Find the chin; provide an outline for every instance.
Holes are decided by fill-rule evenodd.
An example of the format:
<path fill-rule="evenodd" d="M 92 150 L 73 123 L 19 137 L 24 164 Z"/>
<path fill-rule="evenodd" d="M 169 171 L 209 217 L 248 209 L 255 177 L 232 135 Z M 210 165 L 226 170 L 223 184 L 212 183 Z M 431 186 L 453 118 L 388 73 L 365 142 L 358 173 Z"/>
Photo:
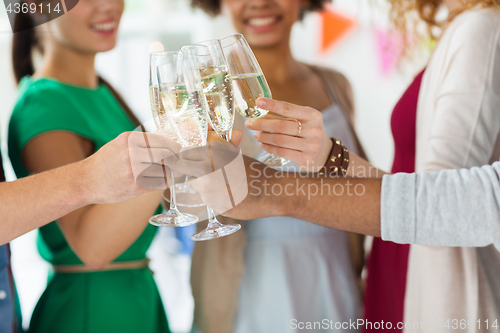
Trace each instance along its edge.
<path fill-rule="evenodd" d="M 98 48 L 97 46 L 97 52 L 106 52 L 110 51 L 115 48 L 116 44 L 116 41 L 108 43 L 99 46 Z"/>
<path fill-rule="evenodd" d="M 274 36 L 262 36 L 248 35 L 247 40 L 251 48 L 272 48 L 276 46 L 281 42 L 282 38 Z"/>

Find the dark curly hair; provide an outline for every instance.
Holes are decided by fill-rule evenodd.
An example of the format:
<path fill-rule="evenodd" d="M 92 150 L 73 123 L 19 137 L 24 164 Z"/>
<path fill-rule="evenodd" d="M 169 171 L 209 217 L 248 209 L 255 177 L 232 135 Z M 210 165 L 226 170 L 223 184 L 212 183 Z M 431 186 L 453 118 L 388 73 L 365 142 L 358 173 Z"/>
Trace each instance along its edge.
<path fill-rule="evenodd" d="M 220 0 L 191 0 L 191 6 L 194 8 L 200 8 L 208 14 L 212 16 L 216 16 L 220 14 L 221 10 L 220 5 Z M 324 9 L 325 3 L 333 1 L 331 0 L 310 0 L 309 6 L 302 11 L 301 16 L 302 16 L 308 11 L 320 11 Z"/>

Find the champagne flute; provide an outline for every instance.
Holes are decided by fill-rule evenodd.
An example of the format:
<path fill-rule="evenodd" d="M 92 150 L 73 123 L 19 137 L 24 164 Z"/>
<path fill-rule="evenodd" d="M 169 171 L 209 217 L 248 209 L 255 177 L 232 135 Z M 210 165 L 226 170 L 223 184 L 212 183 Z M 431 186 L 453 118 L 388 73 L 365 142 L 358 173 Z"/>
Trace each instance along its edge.
<path fill-rule="evenodd" d="M 191 55 L 201 77 L 203 91 L 209 107 L 208 113 L 210 124 L 219 136 L 229 142 L 234 122 L 234 107 L 232 85 L 229 73 L 228 65 L 223 54 L 219 40 L 212 40 L 184 46 L 180 50 Z"/>
<path fill-rule="evenodd" d="M 168 113 L 170 110 L 166 109 L 164 104 L 161 99 L 157 71 L 158 66 L 163 66 L 177 61 L 177 53 L 167 52 L 155 52 L 150 54 L 150 100 L 154 121 L 159 133 L 172 140 L 179 142 L 178 136 L 176 130 Z M 171 170 L 163 166 L 163 172 L 166 180 L 168 174 L 171 180 L 170 185 L 170 193 L 171 197 L 169 210 L 165 213 L 152 216 L 149 220 L 150 223 L 157 226 L 180 227 L 190 225 L 198 222 L 198 217 L 191 214 L 181 213 L 178 209 L 176 205 L 175 179 L 174 174 Z"/>
<path fill-rule="evenodd" d="M 157 73 L 157 66 L 163 64 L 167 61 L 169 53 L 164 51 L 150 53 L 150 59 L 149 84 L 151 107 L 155 124 L 159 133 L 165 135 L 170 139 L 177 141 L 177 137 L 175 134 L 174 130 L 167 120 L 166 111 L 160 100 Z M 170 199 L 166 197 L 165 193 L 162 195 L 164 200 L 174 206 L 195 207 L 204 206 L 200 194 L 189 188 L 186 184 L 188 177 L 185 177 L 185 182 L 170 190 Z M 175 196 L 176 202 L 172 204 L 172 197 Z"/>
<path fill-rule="evenodd" d="M 221 47 L 219 40 L 212 40 L 192 45 L 182 46 L 181 51 L 187 54 L 192 60 L 200 79 L 204 95 L 206 99 L 208 110 L 208 119 L 212 127 L 218 135 L 227 141 L 230 141 L 234 120 L 234 104 L 232 84 L 228 70 L 228 66 Z M 206 229 L 192 236 L 192 240 L 199 241 L 213 239 L 231 234 L 239 230 L 242 226 L 238 224 L 232 224 L 224 225 L 217 220 L 214 211 L 208 206 L 209 223 Z"/>
<path fill-rule="evenodd" d="M 222 39 L 220 41 L 226 59 L 228 63 L 234 90 L 234 101 L 236 110 L 244 117 L 254 119 L 264 117 L 269 111 L 261 108 L 256 105 L 256 100 L 260 97 L 272 98 L 270 89 L 262 71 L 251 49 L 243 35 L 239 34 L 235 34 Z M 290 161 L 282 157 L 267 152 L 258 158 L 262 163 L 274 168 L 280 167 L 290 162 Z"/>

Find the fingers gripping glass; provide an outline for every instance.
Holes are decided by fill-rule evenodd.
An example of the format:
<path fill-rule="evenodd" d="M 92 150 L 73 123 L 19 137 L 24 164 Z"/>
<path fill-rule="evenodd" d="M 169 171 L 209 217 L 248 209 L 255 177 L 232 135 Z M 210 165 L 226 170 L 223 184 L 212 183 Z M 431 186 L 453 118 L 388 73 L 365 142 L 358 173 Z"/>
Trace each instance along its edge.
<path fill-rule="evenodd" d="M 192 59 L 196 72 L 199 77 L 206 103 L 208 118 L 212 127 L 218 135 L 228 141 L 230 140 L 232 130 L 234 122 L 234 102 L 232 82 L 228 70 L 228 65 L 224 56 L 219 40 L 212 40 L 193 45 L 186 45 L 180 49 Z M 224 225 L 218 221 L 213 210 L 209 207 L 207 207 L 209 219 L 209 223 L 206 229 L 192 236 L 192 240 L 200 241 L 213 239 L 232 234 L 241 228 L 240 224 Z"/>
<path fill-rule="evenodd" d="M 151 106 L 155 123 L 159 133 L 174 141 L 180 142 L 178 131 L 174 124 L 170 113 L 176 112 L 175 106 L 167 99 L 163 98 L 164 92 L 160 88 L 160 82 L 165 82 L 174 86 L 183 84 L 181 76 L 177 72 L 180 59 L 177 52 L 156 52 L 151 55 L 150 84 L 150 94 Z M 170 179 L 170 191 L 171 197 L 170 204 L 170 208 L 166 213 L 153 216 L 149 219 L 149 223 L 158 226 L 180 227 L 190 225 L 198 222 L 198 217 L 191 214 L 181 213 L 176 206 L 176 197 L 174 177 L 174 173 L 167 167 L 163 166 L 164 177 L 167 182 L 168 175 Z"/>
<path fill-rule="evenodd" d="M 234 107 L 242 116 L 254 119 L 264 117 L 269 111 L 261 108 L 256 105 L 256 100 L 260 97 L 273 98 L 270 89 L 262 71 L 251 49 L 243 35 L 237 34 L 225 38 L 221 40 L 221 45 L 228 64 L 234 90 Z M 267 153 L 259 158 L 259 160 L 270 167 L 279 167 L 291 162 L 284 158 L 270 153 Z"/>

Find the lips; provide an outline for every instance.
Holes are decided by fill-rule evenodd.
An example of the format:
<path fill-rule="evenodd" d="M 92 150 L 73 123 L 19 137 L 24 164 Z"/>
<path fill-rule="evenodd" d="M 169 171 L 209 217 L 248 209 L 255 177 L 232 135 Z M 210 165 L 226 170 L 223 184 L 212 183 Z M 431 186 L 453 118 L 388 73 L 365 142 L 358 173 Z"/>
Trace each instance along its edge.
<path fill-rule="evenodd" d="M 106 21 L 108 22 L 104 22 L 94 23 L 90 25 L 91 29 L 96 32 L 101 33 L 110 33 L 114 32 L 117 28 L 118 24 L 116 21 Z"/>

